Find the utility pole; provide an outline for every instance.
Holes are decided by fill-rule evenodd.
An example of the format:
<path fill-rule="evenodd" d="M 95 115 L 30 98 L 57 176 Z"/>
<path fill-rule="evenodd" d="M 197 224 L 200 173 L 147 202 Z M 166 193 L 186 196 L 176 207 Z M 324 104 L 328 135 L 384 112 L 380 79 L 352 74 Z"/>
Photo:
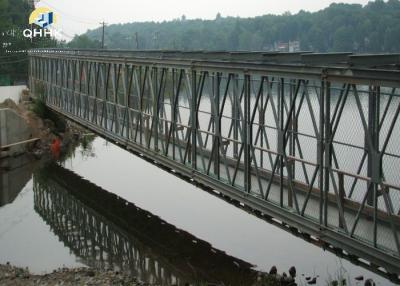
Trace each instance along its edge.
<path fill-rule="evenodd" d="M 104 22 L 100 23 L 102 26 L 102 49 L 104 49 L 105 45 L 104 40 L 105 42 L 105 29 L 106 23 L 103 21 Z"/>
<path fill-rule="evenodd" d="M 155 50 L 156 49 L 158 49 L 158 40 L 159 32 L 157 32 L 159 31 L 155 32 L 153 37 L 154 43 Z"/>
<path fill-rule="evenodd" d="M 137 51 L 139 49 L 139 45 L 138 32 L 135 32 L 135 37 L 136 47 Z"/>

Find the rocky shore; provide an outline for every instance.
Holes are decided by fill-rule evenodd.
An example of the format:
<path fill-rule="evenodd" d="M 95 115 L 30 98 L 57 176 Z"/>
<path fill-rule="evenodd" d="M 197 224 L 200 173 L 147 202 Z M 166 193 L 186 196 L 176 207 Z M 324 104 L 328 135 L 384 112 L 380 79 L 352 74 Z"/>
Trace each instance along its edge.
<path fill-rule="evenodd" d="M 101 271 L 88 268 L 79 268 L 71 269 L 65 268 L 59 269 L 49 274 L 39 275 L 33 275 L 26 269 L 15 267 L 8 264 L 4 265 L 0 265 L 0 285 L 9 286 L 29 286 L 38 285 L 49 286 L 90 285 L 150 285 L 139 281 L 135 278 L 125 274 L 113 271 Z"/>
<path fill-rule="evenodd" d="M 9 286 L 32 286 L 36 285 L 47 286 L 52 286 L 93 285 L 129 285 L 133 286 L 140 285 L 157 285 L 142 282 L 129 274 L 116 271 L 110 271 L 87 268 L 61 268 L 54 271 L 52 273 L 40 275 L 34 275 L 29 272 L 29 270 L 13 266 L 8 263 L 5 265 L 0 265 L 0 285 Z M 297 285 L 294 280 L 286 276 L 286 274 L 282 275 L 275 274 L 273 275 L 260 273 L 254 286 L 278 286 Z"/>

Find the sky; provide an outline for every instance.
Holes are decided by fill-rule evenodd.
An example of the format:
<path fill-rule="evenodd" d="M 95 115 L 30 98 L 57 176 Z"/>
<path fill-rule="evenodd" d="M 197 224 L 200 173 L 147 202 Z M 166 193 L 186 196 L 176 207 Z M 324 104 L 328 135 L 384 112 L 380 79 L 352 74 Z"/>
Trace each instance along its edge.
<path fill-rule="evenodd" d="M 37 2 L 36 7 L 43 6 L 52 9 L 58 16 L 57 28 L 61 30 L 64 36 L 67 40 L 77 34 L 81 34 L 85 32 L 89 29 L 93 29 L 100 26 L 100 22 L 104 21 L 108 24 L 124 23 L 131 22 L 155 21 L 157 22 L 179 18 L 183 15 L 188 19 L 200 18 L 203 19 L 214 19 L 218 12 L 224 17 L 228 16 L 251 17 L 269 14 L 281 14 L 288 11 L 294 14 L 301 10 L 312 11 L 317 11 L 327 7 L 334 2 L 338 2 L 362 4 L 367 4 L 369 0 L 344 0 L 340 1 L 324 0 L 210 0 L 129 0 L 42 0 Z"/>

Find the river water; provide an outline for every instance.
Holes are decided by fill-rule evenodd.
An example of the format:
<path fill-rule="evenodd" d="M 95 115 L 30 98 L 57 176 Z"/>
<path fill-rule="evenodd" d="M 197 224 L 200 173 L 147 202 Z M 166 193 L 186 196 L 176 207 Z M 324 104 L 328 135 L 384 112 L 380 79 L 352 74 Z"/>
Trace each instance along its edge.
<path fill-rule="evenodd" d="M 260 219 L 234 206 L 118 147 L 97 137 L 89 146 L 78 147 L 72 156 L 62 163 L 59 171 L 22 162 L 18 168 L 2 175 L 0 197 L 0 262 L 29 268 L 33 273 L 48 273 L 60 267 L 98 266 L 108 268 L 128 268 L 143 280 L 165 284 L 199 283 L 218 282 L 226 285 L 236 283 L 223 277 L 238 277 L 236 285 L 246 285 L 245 280 L 252 276 L 249 265 L 258 270 L 267 271 L 275 264 L 281 274 L 292 266 L 297 268 L 297 284 L 307 285 L 306 277 L 317 277 L 318 285 L 326 285 L 326 281 L 340 277 L 345 278 L 348 285 L 365 285 L 353 278 L 363 275 L 365 279 L 371 278 L 379 285 L 396 285 L 385 278 L 304 240 L 277 226 Z M 118 201 L 139 212 L 131 218 L 132 211 L 113 214 L 107 211 Z M 109 238 L 108 245 L 120 243 L 119 251 L 107 249 L 104 237 Z M 87 189 L 99 192 L 85 201 Z M 145 266 L 131 261 L 140 256 L 144 257 Z M 157 277 L 166 276 L 165 272 L 172 273 L 173 279 L 157 280 Z M 92 237 L 89 244 L 82 242 L 85 235 Z M 66 171 L 72 179 L 70 185 L 65 176 L 61 177 Z M 160 232 L 150 231 L 150 226 L 159 226 Z M 94 220 L 98 221 L 99 233 L 95 233 Z M 186 249 L 189 241 L 193 242 L 193 249 Z M 68 208 L 56 204 L 61 202 L 67 202 Z M 118 195 L 114 199 L 107 201 L 110 194 Z M 87 249 L 91 247 L 98 250 L 91 254 Z M 128 248 L 134 245 L 137 250 L 130 252 Z M 235 271 L 234 265 L 242 271 Z M 146 217 L 153 220 L 147 222 Z"/>

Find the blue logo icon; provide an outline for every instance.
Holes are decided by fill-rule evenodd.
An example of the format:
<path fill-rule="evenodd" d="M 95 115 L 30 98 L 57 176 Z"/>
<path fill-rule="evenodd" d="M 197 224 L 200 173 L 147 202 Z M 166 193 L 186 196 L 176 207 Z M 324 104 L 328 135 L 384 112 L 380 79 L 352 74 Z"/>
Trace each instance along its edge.
<path fill-rule="evenodd" d="M 47 28 L 55 22 L 55 16 L 53 12 L 49 9 L 44 7 L 39 7 L 32 12 L 29 18 L 29 24 L 35 24 L 42 28 Z"/>

